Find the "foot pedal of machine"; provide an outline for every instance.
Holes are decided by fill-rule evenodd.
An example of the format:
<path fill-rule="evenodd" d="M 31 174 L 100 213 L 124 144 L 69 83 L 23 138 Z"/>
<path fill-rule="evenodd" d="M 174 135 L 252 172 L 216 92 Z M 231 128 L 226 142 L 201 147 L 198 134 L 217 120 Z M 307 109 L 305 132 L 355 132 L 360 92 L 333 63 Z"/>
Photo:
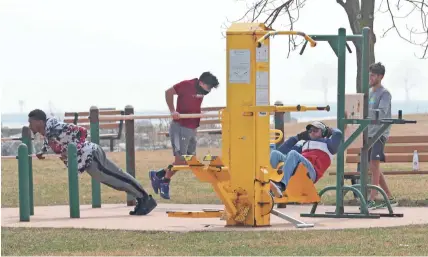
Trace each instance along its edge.
<path fill-rule="evenodd" d="M 201 211 L 168 211 L 166 212 L 169 218 L 170 217 L 189 218 L 219 218 L 222 216 L 223 212 L 223 210 L 208 209 L 205 209 Z"/>

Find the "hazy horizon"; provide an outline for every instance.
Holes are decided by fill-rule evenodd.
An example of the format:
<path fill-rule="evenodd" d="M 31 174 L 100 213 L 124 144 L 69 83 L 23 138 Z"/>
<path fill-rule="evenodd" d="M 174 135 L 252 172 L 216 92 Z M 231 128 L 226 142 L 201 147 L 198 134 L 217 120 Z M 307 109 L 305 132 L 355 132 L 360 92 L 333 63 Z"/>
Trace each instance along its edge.
<path fill-rule="evenodd" d="M 202 106 L 224 106 L 226 98 L 226 69 L 225 40 L 222 36 L 225 21 L 239 19 L 246 10 L 245 2 L 229 0 L 205 1 L 190 0 L 176 1 L 72 1 L 9 1 L 0 2 L 0 57 L 1 113 L 27 112 L 36 108 L 57 112 L 88 110 L 92 106 L 122 108 L 130 103 L 137 110 L 167 110 L 164 95 L 165 90 L 179 81 L 197 77 L 204 71 L 209 70 L 219 78 L 220 87 L 205 98 Z M 270 103 L 281 100 L 288 105 L 312 103 L 323 103 L 325 99 L 321 84 L 323 78 L 327 79 L 328 86 L 327 101 L 334 102 L 337 96 L 337 58 L 326 41 L 313 48 L 308 47 L 301 57 L 298 52 L 300 48 L 287 58 L 288 37 L 274 37 L 271 43 Z M 385 39 L 381 37 L 382 32 L 390 26 L 389 14 L 376 12 L 375 29 L 377 40 L 375 47 L 376 59 L 386 65 L 384 84 L 392 93 L 393 101 L 409 99 L 416 101 L 428 101 L 427 75 L 428 61 L 418 59 L 413 55 L 421 53 L 421 48 L 405 42 L 391 31 Z M 351 34 L 345 11 L 334 1 L 308 1 L 301 11 L 299 20 L 293 28 L 311 34 L 337 34 L 338 27 L 343 27 Z M 355 93 L 356 60 L 353 53 L 346 55 L 346 93 Z M 417 15 L 406 20 L 408 26 L 421 23 Z M 274 28 L 281 30 L 280 24 L 288 22 L 282 18 Z M 404 84 L 407 77 L 408 83 L 407 97 Z M 402 18 L 397 26 L 406 26 Z M 355 48 L 350 44 L 354 53 Z"/>

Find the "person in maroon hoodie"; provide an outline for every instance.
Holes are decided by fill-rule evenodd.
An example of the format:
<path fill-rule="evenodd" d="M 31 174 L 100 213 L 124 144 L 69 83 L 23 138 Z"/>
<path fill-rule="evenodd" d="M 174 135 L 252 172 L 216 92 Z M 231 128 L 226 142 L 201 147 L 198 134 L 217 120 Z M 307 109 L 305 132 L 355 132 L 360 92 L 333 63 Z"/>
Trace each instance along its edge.
<path fill-rule="evenodd" d="M 316 121 L 306 126 L 306 131 L 305 131 L 295 136 L 291 137 L 281 145 L 278 149 L 271 152 L 270 163 L 273 169 L 277 168 L 279 162 L 285 162 L 282 168 L 284 176 L 280 182 L 275 182 L 271 181 L 270 185 L 271 191 L 276 197 L 282 197 L 282 194 L 286 189 L 289 180 L 300 162 L 306 167 L 309 176 L 315 184 L 324 174 L 329 167 L 334 154 L 336 154 L 341 143 L 342 133 L 339 129 L 327 127 L 323 122 Z M 301 140 L 306 141 L 302 144 L 297 144 Z"/>
<path fill-rule="evenodd" d="M 204 72 L 197 78 L 182 81 L 167 90 L 165 94 L 166 101 L 172 116 L 173 120 L 170 125 L 169 134 L 175 159 L 173 163 L 166 168 L 158 171 L 150 171 L 149 176 L 153 189 L 156 194 L 160 192 L 160 196 L 165 199 L 170 199 L 169 192 L 169 186 L 171 177 L 176 173 L 170 169 L 175 165 L 186 165 L 186 162 L 183 160 L 182 155 L 195 155 L 197 142 L 196 139 L 196 130 L 199 126 L 200 118 L 193 118 L 179 119 L 180 114 L 197 113 L 201 113 L 201 107 L 204 96 L 210 93 L 212 88 L 217 88 L 219 84 L 218 80 L 214 75 L 209 72 Z M 175 109 L 173 104 L 174 95 L 178 95 L 177 102 L 177 106 Z"/>

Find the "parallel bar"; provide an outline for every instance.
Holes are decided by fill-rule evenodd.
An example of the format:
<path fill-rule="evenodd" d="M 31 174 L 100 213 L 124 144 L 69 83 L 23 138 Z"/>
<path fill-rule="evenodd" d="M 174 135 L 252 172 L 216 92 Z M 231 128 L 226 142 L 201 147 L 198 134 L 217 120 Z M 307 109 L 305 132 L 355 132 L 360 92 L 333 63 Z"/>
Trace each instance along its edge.
<path fill-rule="evenodd" d="M 130 120 L 151 119 L 172 118 L 172 115 L 167 114 L 169 115 L 127 115 L 117 116 L 109 115 L 101 116 L 99 117 L 99 121 L 111 121 Z M 194 118 L 215 118 L 220 116 L 217 114 L 208 114 L 202 113 L 200 114 L 180 114 L 179 118 L 181 119 Z"/>
<path fill-rule="evenodd" d="M 19 207 L 20 221 L 30 221 L 30 203 L 29 180 L 29 175 L 28 152 L 28 147 L 22 143 L 18 149 L 18 161 L 19 191 Z"/>
<path fill-rule="evenodd" d="M 227 107 L 222 106 L 224 107 L 202 107 L 201 110 L 203 112 L 218 111 L 219 111 L 226 108 Z"/>
<path fill-rule="evenodd" d="M 77 155 L 77 149 L 75 144 L 72 143 L 68 145 L 67 153 L 68 155 L 68 171 L 69 193 L 69 202 L 70 214 L 70 218 L 80 218 L 80 214 L 79 191 L 78 174 Z"/>
<path fill-rule="evenodd" d="M 19 141 L 23 139 L 20 138 L 1 138 L 2 143 L 3 142 L 12 141 Z"/>
<path fill-rule="evenodd" d="M 330 111 L 330 106 L 304 106 L 299 105 L 295 106 L 251 106 L 243 108 L 244 111 L 253 112 L 295 112 L 316 111 Z"/>

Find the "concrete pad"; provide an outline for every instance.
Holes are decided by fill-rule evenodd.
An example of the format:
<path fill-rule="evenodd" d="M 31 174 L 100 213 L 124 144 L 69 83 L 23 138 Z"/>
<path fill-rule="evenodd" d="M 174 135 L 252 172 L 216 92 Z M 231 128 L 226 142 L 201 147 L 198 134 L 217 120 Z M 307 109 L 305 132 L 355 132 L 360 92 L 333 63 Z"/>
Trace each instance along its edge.
<path fill-rule="evenodd" d="M 315 224 L 313 228 L 297 228 L 292 224 L 271 214 L 271 226 L 265 227 L 225 227 L 225 221 L 218 218 L 171 218 L 166 215 L 166 210 L 185 210 L 196 211 L 204 209 L 223 209 L 223 205 L 176 204 L 160 204 L 153 212 L 146 216 L 130 216 L 128 212 L 134 208 L 121 204 L 105 204 L 100 208 L 93 209 L 90 205 L 82 205 L 80 209 L 80 218 L 69 219 L 69 206 L 41 206 L 35 207 L 35 215 L 30 217 L 30 222 L 19 222 L 19 208 L 2 208 L 2 227 L 77 228 L 106 229 L 154 231 L 173 231 L 177 232 L 198 231 L 226 231 L 297 230 L 330 229 L 361 228 L 402 226 L 416 224 L 428 224 L 428 207 L 395 207 L 394 212 L 404 214 L 404 217 L 382 217 L 378 219 L 354 219 L 344 218 L 340 219 L 328 218 L 314 218 L 300 217 L 300 213 L 308 213 L 312 205 L 289 205 L 284 209 L 276 209 L 303 222 Z M 336 210 L 334 206 L 321 206 L 317 207 L 317 213 L 323 213 Z M 345 212 L 358 212 L 358 207 L 352 206 L 345 206 Z M 386 213 L 388 210 L 377 210 L 371 212 Z"/>

